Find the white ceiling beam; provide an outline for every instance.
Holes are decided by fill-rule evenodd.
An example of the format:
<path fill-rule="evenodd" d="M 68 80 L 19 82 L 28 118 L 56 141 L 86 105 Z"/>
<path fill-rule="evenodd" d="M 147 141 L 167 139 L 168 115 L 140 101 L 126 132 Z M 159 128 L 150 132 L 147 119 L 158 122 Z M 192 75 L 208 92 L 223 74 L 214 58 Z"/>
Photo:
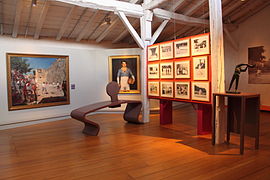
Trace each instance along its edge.
<path fill-rule="evenodd" d="M 177 0 L 177 1 L 173 3 L 173 4 L 169 10 L 169 11 L 173 11 L 173 12 L 177 10 L 185 1 L 186 0 Z"/>
<path fill-rule="evenodd" d="M 104 31 L 102 33 L 96 40 L 97 43 L 101 42 L 108 34 L 111 30 L 112 29 L 113 29 L 115 25 L 119 22 L 121 21 L 119 20 L 121 19 L 115 18 L 108 28 Z M 139 0 L 131 0 L 128 2 L 136 4 Z"/>
<path fill-rule="evenodd" d="M 34 36 L 35 39 L 38 39 L 40 35 L 41 30 L 47 14 L 49 6 L 49 1 L 46 1 L 44 4 L 41 12 L 40 15 L 36 28 Z"/>
<path fill-rule="evenodd" d="M 91 17 L 88 21 L 87 23 L 82 30 L 76 39 L 76 41 L 80 41 L 85 35 L 89 30 L 89 28 L 90 28 L 92 24 L 94 19 L 98 13 L 98 9 L 97 11 L 96 9 L 93 15 L 91 15 Z"/>
<path fill-rule="evenodd" d="M 120 41 L 125 37 L 128 35 L 128 31 L 127 29 L 125 30 L 117 37 L 112 41 L 112 43 L 116 43 Z M 175 2 L 169 10 L 170 11 L 175 11 L 186 1 L 184 0 L 179 0 Z M 137 22 L 136 25 L 134 23 L 134 26 L 137 26 L 139 25 L 139 22 Z"/>
<path fill-rule="evenodd" d="M 206 0 L 197 0 L 195 4 L 193 4 L 193 6 L 191 8 L 187 9 L 188 10 L 183 13 L 183 14 L 189 16 L 191 15 L 199 9 L 197 8 L 200 8 L 205 2 L 206 4 Z"/>
<path fill-rule="evenodd" d="M 60 29 L 56 38 L 56 40 L 61 40 L 62 37 L 64 33 L 69 25 L 70 19 L 71 21 L 71 16 L 75 10 L 76 9 L 75 7 L 77 6 L 72 6 L 69 11 L 68 14 L 65 19 Z"/>
<path fill-rule="evenodd" d="M 124 24 L 134 39 L 138 45 L 139 47 L 143 49 L 144 47 L 144 43 L 136 31 L 130 23 L 125 14 L 123 13 L 125 12 L 118 11 L 118 15 L 121 20 Z"/>
<path fill-rule="evenodd" d="M 175 22 L 180 24 L 197 25 L 208 25 L 209 23 L 209 21 L 205 19 L 196 18 L 187 16 L 182 14 L 175 13 L 161 9 L 157 8 L 153 10 L 155 16 L 162 19 L 168 20 L 172 19 L 176 21 Z"/>
<path fill-rule="evenodd" d="M 162 32 L 169 21 L 170 20 L 164 20 L 158 28 L 153 35 L 151 39 L 150 44 L 154 44 L 157 39 L 161 33 Z"/>
<path fill-rule="evenodd" d="M 134 4 L 127 2 L 112 0 L 55 0 L 58 1 L 75 5 L 83 7 L 85 7 L 100 10 L 115 12 L 120 11 L 124 12 L 127 16 L 139 17 L 143 16 L 143 9 L 141 5 L 135 4 Z"/>
<path fill-rule="evenodd" d="M 148 3 L 147 4 L 143 4 L 143 8 L 147 10 L 150 9 L 148 10 L 155 8 L 159 6 L 163 3 L 167 1 L 168 0 L 153 0 Z"/>
<path fill-rule="evenodd" d="M 19 0 L 17 0 L 16 6 L 16 10 L 14 23 L 13 28 L 12 37 L 15 38 L 17 37 L 20 24 L 21 16 L 21 12 L 23 8 L 23 1 Z"/>

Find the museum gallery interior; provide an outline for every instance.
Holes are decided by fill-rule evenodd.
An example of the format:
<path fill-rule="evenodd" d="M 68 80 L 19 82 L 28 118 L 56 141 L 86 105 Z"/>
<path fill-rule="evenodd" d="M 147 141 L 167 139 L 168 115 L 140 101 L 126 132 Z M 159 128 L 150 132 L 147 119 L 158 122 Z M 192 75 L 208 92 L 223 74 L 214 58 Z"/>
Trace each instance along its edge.
<path fill-rule="evenodd" d="M 268 91 L 270 87 L 270 0 L 0 0 L 0 79 L 1 83 L 0 124 L 0 179 L 132 179 L 178 179 L 218 179 L 241 179 L 270 179 L 270 96 Z"/>

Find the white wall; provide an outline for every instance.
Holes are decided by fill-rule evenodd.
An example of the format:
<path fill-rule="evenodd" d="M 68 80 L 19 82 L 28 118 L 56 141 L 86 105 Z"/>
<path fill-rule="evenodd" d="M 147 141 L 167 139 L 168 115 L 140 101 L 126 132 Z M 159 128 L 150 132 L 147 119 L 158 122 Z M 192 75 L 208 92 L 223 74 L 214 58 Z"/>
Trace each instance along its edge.
<path fill-rule="evenodd" d="M 267 49 L 267 51 L 270 51 L 270 34 L 269 36 L 270 28 L 270 5 L 264 9 L 241 24 L 240 24 L 238 29 L 232 34 L 235 40 L 235 41 L 239 43 L 239 51 L 234 50 L 226 40 L 225 47 L 225 61 L 226 83 L 226 89 L 228 89 L 231 78 L 234 71 L 235 65 L 242 63 L 248 63 L 248 47 L 265 46 Z M 270 88 L 270 84 L 248 84 L 248 72 L 240 74 L 239 88 L 238 88 L 240 92 L 261 93 L 261 104 L 264 105 L 270 106 L 270 93 L 268 92 Z"/>
<path fill-rule="evenodd" d="M 129 49 L 108 49 L 108 45 L 81 44 L 40 40 L 16 39 L 5 37 L 0 37 L 0 80 L 1 84 L 0 89 L 0 112 L 1 116 L 0 121 L 0 126 L 6 124 L 49 118 L 55 118 L 61 116 L 68 116 L 72 110 L 81 106 L 100 101 L 109 100 L 109 96 L 107 96 L 105 88 L 109 78 L 108 71 L 108 56 L 119 55 L 140 55 L 141 50 L 137 48 Z M 6 65 L 6 53 L 22 53 L 41 54 L 64 55 L 68 55 L 70 59 L 69 65 L 70 77 L 70 83 L 76 85 L 76 90 L 70 90 L 71 104 L 69 105 L 56 106 L 32 109 L 12 111 L 8 111 Z M 125 95 L 120 96 L 120 99 L 126 98 L 131 99 L 140 99 L 141 95 Z"/>

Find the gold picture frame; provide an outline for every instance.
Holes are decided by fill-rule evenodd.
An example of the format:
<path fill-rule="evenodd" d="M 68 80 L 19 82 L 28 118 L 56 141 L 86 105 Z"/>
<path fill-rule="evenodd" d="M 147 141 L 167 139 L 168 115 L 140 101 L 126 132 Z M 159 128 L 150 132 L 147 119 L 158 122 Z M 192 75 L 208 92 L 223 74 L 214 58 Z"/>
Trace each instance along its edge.
<path fill-rule="evenodd" d="M 114 81 L 118 82 L 121 88 L 120 89 L 119 93 L 124 94 L 133 94 L 131 93 L 139 94 L 140 92 L 140 56 L 138 55 L 125 55 L 123 56 L 109 56 L 109 82 Z M 123 67 L 125 66 L 126 68 Z"/>
<path fill-rule="evenodd" d="M 16 110 L 36 108 L 69 104 L 70 104 L 69 79 L 69 57 L 60 55 L 50 55 L 30 54 L 26 54 L 6 53 L 7 75 L 8 97 L 8 111 Z"/>

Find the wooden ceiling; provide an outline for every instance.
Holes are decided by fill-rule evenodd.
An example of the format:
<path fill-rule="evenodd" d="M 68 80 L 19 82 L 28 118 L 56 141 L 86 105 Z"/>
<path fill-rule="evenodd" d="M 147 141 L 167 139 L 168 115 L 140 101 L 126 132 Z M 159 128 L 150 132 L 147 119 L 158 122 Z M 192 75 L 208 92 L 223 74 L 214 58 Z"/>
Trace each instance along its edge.
<path fill-rule="evenodd" d="M 32 6 L 32 0 L 0 0 L 0 35 L 16 37 L 25 37 L 37 39 L 48 39 L 65 40 L 81 42 L 90 41 L 95 41 L 99 43 L 103 41 L 109 41 L 113 43 L 127 43 L 137 45 L 117 15 L 112 12 L 90 9 L 52 0 L 37 0 L 37 6 Z M 270 5 L 270 0 L 222 0 L 223 10 L 223 23 L 231 30 L 237 28 L 237 25 L 243 22 L 264 8 Z M 209 20 L 208 0 L 169 0 L 161 4 L 158 8 L 192 17 Z M 159 42 L 197 34 L 210 31 L 208 25 L 194 26 L 187 24 L 183 24 L 171 19 L 157 40 Z M 139 34 L 140 32 L 140 23 L 138 18 L 128 17 L 130 22 Z M 163 21 L 155 16 L 152 24 L 153 34 Z M 132 3 L 142 4 L 142 0 L 121 0 Z"/>

